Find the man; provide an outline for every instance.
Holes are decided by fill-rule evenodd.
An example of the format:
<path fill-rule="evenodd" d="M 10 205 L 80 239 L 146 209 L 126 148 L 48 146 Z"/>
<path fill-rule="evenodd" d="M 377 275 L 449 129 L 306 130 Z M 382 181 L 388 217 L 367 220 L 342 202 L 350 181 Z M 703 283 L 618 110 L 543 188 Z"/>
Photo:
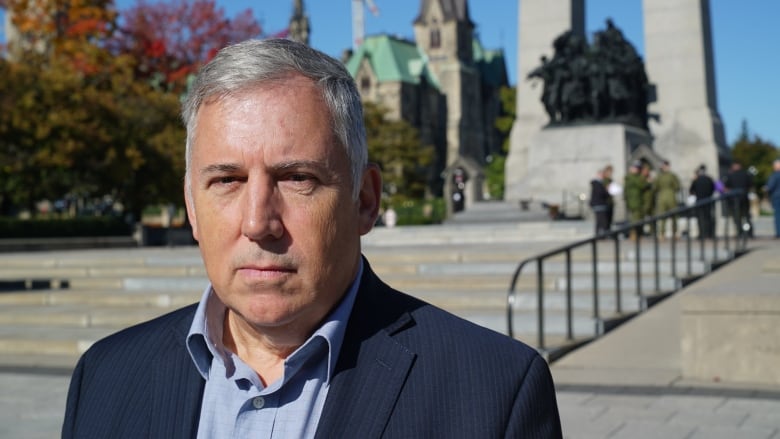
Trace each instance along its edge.
<path fill-rule="evenodd" d="M 689 190 L 689 194 L 694 196 L 697 203 L 701 203 L 706 200 L 712 197 L 715 191 L 715 184 L 713 179 L 707 175 L 705 165 L 701 164 L 696 171 L 696 176 L 691 183 Z M 709 204 L 696 207 L 696 214 L 699 231 L 699 239 L 709 238 L 713 238 L 715 234 L 715 227 L 714 204 Z"/>
<path fill-rule="evenodd" d="M 62 437 L 163 438 L 261 438 L 562 437 L 550 368 L 534 350 L 514 340 L 475 325 L 390 288 L 376 276 L 360 251 L 360 236 L 370 232 L 379 211 L 381 181 L 378 167 L 368 163 L 360 97 L 350 76 L 341 63 L 304 45 L 284 40 L 249 41 L 225 48 L 200 72 L 185 102 L 183 115 L 187 130 L 185 197 L 188 215 L 211 283 L 199 303 L 123 331 L 96 343 L 80 360 L 72 377 Z"/>
<path fill-rule="evenodd" d="M 644 163 L 640 171 L 640 175 L 643 179 L 645 183 L 645 188 L 642 199 L 644 217 L 653 216 L 655 209 L 655 203 L 653 190 L 652 186 L 654 181 L 651 166 Z"/>
<path fill-rule="evenodd" d="M 595 235 L 601 235 L 607 232 L 611 229 L 611 223 L 613 204 L 612 196 L 609 192 L 608 187 L 611 180 L 611 167 L 607 166 L 597 172 L 596 177 L 589 182 L 591 187 L 590 194 L 590 199 L 589 203 L 593 211 L 595 218 Z"/>
<path fill-rule="evenodd" d="M 753 230 L 749 202 L 749 193 L 753 185 L 753 176 L 743 168 L 741 163 L 734 161 L 731 166 L 730 171 L 724 178 L 724 185 L 727 192 L 737 190 L 741 192 L 735 203 L 729 203 L 729 205 L 737 232 L 741 236 L 747 234 L 748 238 L 753 236 Z M 734 211 L 734 204 L 736 204 L 736 211 Z"/>
<path fill-rule="evenodd" d="M 629 166 L 629 171 L 624 180 L 624 199 L 628 216 L 629 223 L 635 223 L 641 221 L 644 217 L 645 212 L 644 201 L 644 193 L 646 192 L 648 184 L 647 180 L 640 174 L 642 166 L 641 161 L 636 161 Z M 631 240 L 636 240 L 638 232 L 637 229 L 632 228 L 629 235 Z"/>
<path fill-rule="evenodd" d="M 780 238 L 780 159 L 775 159 L 773 162 L 773 171 L 768 180 L 765 189 L 769 196 L 773 208 L 775 228 L 775 238 Z"/>
<path fill-rule="evenodd" d="M 660 215 L 669 212 L 678 207 L 677 197 L 681 187 L 679 179 L 670 169 L 670 163 L 667 161 L 663 161 L 660 170 L 653 183 L 653 192 L 655 196 L 656 215 Z M 662 240 L 666 235 L 666 219 L 660 221 L 658 233 Z M 672 225 L 672 236 L 676 235 L 676 218 L 670 218 Z"/>

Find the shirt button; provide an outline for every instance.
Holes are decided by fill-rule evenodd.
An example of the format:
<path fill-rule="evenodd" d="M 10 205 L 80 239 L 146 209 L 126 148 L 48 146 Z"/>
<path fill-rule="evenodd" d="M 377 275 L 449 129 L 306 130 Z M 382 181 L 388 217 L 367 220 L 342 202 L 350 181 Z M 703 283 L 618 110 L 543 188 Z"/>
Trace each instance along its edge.
<path fill-rule="evenodd" d="M 252 399 L 252 404 L 255 409 L 260 409 L 264 406 L 265 402 L 264 398 L 260 396 L 259 396 Z"/>

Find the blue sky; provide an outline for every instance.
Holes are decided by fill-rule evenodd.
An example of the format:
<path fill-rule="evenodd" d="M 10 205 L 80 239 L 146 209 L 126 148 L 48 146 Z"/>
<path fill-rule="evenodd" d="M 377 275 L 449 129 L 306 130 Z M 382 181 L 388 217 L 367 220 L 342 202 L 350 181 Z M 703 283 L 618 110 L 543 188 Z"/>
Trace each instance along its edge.
<path fill-rule="evenodd" d="M 741 130 L 742 120 L 747 120 L 750 131 L 780 146 L 780 56 L 780 0 L 710 0 L 718 110 L 724 123 L 728 142 L 732 142 Z M 514 84 L 516 80 L 517 0 L 471 0 L 469 4 L 471 15 L 483 44 L 486 48 L 503 48 L 508 62 L 510 81 Z M 309 0 L 304 2 L 312 24 L 311 45 L 337 57 L 351 44 L 351 0 Z M 589 35 L 596 30 L 603 29 L 605 19 L 610 16 L 639 51 L 643 52 L 642 0 L 586 0 L 586 27 Z M 420 0 L 374 0 L 380 11 L 379 17 L 365 13 L 366 34 L 387 33 L 413 38 L 412 23 L 419 9 Z M 217 0 L 229 13 L 250 7 L 267 32 L 284 28 L 289 18 L 292 1 Z"/>
<path fill-rule="evenodd" d="M 747 121 L 751 133 L 780 146 L 780 122 L 777 108 L 780 102 L 780 0 L 710 0 L 718 110 L 724 123 L 728 142 L 732 142 L 740 132 L 743 119 Z M 517 15 L 518 0 L 471 0 L 468 6 L 483 45 L 491 49 L 504 48 L 510 79 L 513 85 L 516 80 Z M 338 58 L 344 49 L 352 46 L 351 0 L 304 0 L 305 6 L 312 25 L 311 45 Z M 627 38 L 643 53 L 642 0 L 586 0 L 587 34 L 603 28 L 605 19 L 611 17 Z M 413 39 L 412 22 L 419 9 L 420 0 L 374 0 L 380 11 L 379 17 L 365 12 L 366 34 L 387 33 Z M 287 27 L 293 1 L 271 0 L 216 0 L 230 17 L 247 8 L 251 9 L 267 33 L 273 33 Z M 117 0 L 120 10 L 135 2 L 133 0 Z"/>

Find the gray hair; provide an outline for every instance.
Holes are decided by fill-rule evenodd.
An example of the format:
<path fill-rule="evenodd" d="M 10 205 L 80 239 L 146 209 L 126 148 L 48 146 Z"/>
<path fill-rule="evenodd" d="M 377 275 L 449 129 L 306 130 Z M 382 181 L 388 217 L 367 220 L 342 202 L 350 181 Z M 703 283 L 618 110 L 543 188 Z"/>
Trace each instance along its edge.
<path fill-rule="evenodd" d="M 323 53 L 300 43 L 284 39 L 249 40 L 222 48 L 215 57 L 201 69 L 191 86 L 183 103 L 182 116 L 187 131 L 186 148 L 186 183 L 188 193 L 190 189 L 191 156 L 198 111 L 205 101 L 213 99 L 218 100 L 264 83 L 285 78 L 297 73 L 311 79 L 319 88 L 330 113 L 333 133 L 349 157 L 352 177 L 352 195 L 356 200 L 360 190 L 363 173 L 368 161 L 366 138 L 361 100 L 353 79 L 342 63 Z"/>

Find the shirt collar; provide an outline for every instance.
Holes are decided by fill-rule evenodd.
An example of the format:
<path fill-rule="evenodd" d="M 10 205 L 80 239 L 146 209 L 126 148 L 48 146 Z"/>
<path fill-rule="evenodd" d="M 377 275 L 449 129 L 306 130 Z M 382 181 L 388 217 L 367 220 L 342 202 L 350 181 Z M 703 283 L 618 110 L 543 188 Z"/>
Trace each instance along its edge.
<path fill-rule="evenodd" d="M 217 296 L 210 284 L 202 295 L 186 339 L 187 348 L 192 359 L 199 372 L 204 379 L 208 379 L 212 358 L 218 357 L 224 360 L 230 357 L 230 353 L 226 349 L 222 343 L 222 331 L 226 307 Z M 364 265 L 361 257 L 356 277 L 351 284 L 345 295 L 305 343 L 289 356 L 285 362 L 286 368 L 290 366 L 309 350 L 307 346 L 316 338 L 322 338 L 328 345 L 328 361 L 327 382 L 331 379 L 342 346 L 348 320 L 352 310 L 362 276 Z"/>

